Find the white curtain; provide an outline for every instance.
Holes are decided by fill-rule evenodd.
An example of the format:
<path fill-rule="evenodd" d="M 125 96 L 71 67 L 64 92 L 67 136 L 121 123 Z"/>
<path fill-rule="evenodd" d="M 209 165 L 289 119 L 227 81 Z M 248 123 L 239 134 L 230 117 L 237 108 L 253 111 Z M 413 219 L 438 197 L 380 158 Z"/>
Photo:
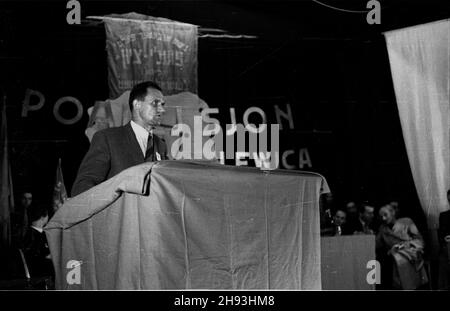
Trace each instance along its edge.
<path fill-rule="evenodd" d="M 450 86 L 450 20 L 444 20 L 426 24 L 393 31 L 385 33 L 396 98 L 402 127 L 403 135 L 413 176 L 420 201 L 428 220 L 429 230 L 437 230 L 439 213 L 449 209 L 445 191 L 450 188 L 450 104 L 449 100 Z"/>

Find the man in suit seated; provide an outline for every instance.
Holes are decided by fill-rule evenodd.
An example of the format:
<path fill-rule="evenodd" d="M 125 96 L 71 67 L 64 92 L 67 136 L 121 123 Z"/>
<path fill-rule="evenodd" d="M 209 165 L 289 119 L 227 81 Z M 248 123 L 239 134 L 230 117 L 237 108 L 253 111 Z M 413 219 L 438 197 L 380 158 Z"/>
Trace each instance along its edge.
<path fill-rule="evenodd" d="M 31 211 L 30 216 L 31 225 L 24 239 L 24 249 L 23 249 L 27 264 L 32 278 L 45 276 L 52 277 L 54 276 L 54 272 L 47 240 L 43 228 L 48 223 L 48 210 L 41 206 L 34 206 Z"/>
<path fill-rule="evenodd" d="M 450 240 L 450 210 L 440 213 L 439 222 L 439 233 L 440 241 L 442 245 L 446 244 L 446 242 Z"/>
<path fill-rule="evenodd" d="M 11 215 L 12 237 L 12 241 L 15 246 L 20 248 L 23 247 L 23 240 L 26 234 L 30 224 L 29 220 L 31 211 L 33 207 L 33 195 L 29 190 L 21 192 L 19 204 L 15 208 L 15 209 Z"/>
<path fill-rule="evenodd" d="M 321 236 L 336 236 L 349 234 L 349 233 L 346 226 L 346 218 L 347 216 L 345 211 L 341 209 L 338 209 L 335 214 L 333 218 L 332 224 L 328 227 L 321 230 Z"/>
<path fill-rule="evenodd" d="M 439 239 L 441 245 L 445 245 L 446 244 L 446 240 L 450 239 L 450 210 L 448 210 L 441 213 L 440 212 L 439 223 L 439 231 L 438 229 Z M 447 199 L 450 205 L 450 188 L 447 192 Z"/>
<path fill-rule="evenodd" d="M 438 234 L 440 246 L 439 265 L 439 289 L 450 289 L 450 253 L 448 248 L 450 241 L 450 209 L 441 213 L 439 217 L 439 225 Z M 447 192 L 447 199 L 450 205 L 450 188 Z"/>
<path fill-rule="evenodd" d="M 355 219 L 350 223 L 348 223 L 348 229 L 350 232 L 350 234 L 374 234 L 373 224 L 374 216 L 374 207 L 368 203 L 364 201 L 359 207 L 359 218 Z"/>
<path fill-rule="evenodd" d="M 153 129 L 160 124 L 163 115 L 165 111 L 164 106 L 164 99 L 161 88 L 154 82 L 148 81 L 135 85 L 130 93 L 129 103 L 132 119 L 126 126 L 105 129 L 98 132 L 93 136 L 90 147 L 81 164 L 71 192 L 72 196 L 75 196 L 114 176 L 127 168 L 149 161 L 150 162 L 163 160 L 167 160 L 167 148 L 163 139 L 153 134 Z"/>

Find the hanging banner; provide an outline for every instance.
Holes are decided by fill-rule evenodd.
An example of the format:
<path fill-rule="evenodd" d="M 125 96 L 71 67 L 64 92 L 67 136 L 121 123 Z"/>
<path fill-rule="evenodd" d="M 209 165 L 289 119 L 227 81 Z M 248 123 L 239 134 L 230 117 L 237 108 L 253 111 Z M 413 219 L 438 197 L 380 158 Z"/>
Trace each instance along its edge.
<path fill-rule="evenodd" d="M 105 17 L 107 59 L 108 63 L 108 80 L 111 99 L 119 96 L 125 91 L 130 89 L 137 83 L 149 80 L 157 82 L 163 90 L 165 95 L 177 94 L 183 91 L 188 91 L 197 94 L 197 26 L 133 13 L 112 17 Z"/>
<path fill-rule="evenodd" d="M 450 186 L 450 112 L 449 108 L 450 92 L 450 64 L 449 60 L 450 50 L 450 20 L 436 22 L 385 33 L 396 98 L 406 147 L 413 176 L 420 201 L 428 220 L 429 229 L 435 231 L 438 226 L 439 214 L 448 209 L 448 205 L 446 193 Z"/>

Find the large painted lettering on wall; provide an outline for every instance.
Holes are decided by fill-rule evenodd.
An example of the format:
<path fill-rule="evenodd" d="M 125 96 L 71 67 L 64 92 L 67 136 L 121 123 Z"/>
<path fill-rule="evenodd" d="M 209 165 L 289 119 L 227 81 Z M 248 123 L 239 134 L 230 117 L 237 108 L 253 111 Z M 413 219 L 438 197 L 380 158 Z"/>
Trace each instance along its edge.
<path fill-rule="evenodd" d="M 253 125 L 250 119 L 259 119 L 261 124 L 270 123 L 278 124 L 281 132 L 280 136 L 284 136 L 284 148 L 281 148 L 279 156 L 279 168 L 295 170 L 297 169 L 304 170 L 314 169 L 313 157 L 311 153 L 311 147 L 307 143 L 300 146 L 295 143 L 296 135 L 290 131 L 295 130 L 295 121 L 290 103 L 280 104 L 273 105 L 271 112 L 267 107 L 265 111 L 261 107 L 255 106 L 248 107 L 240 116 L 236 112 L 236 107 L 231 107 L 227 109 L 211 108 L 204 109 L 201 113 L 204 123 L 219 123 L 218 119 L 214 118 L 219 115 L 233 126 L 227 132 L 234 132 L 236 124 L 242 124 L 249 132 L 258 133 L 258 128 Z M 53 116 L 60 124 L 68 126 L 73 125 L 79 122 L 85 112 L 82 103 L 76 98 L 72 96 L 62 96 L 53 103 L 47 101 L 44 94 L 38 90 L 26 89 L 22 103 L 22 117 L 27 118 L 37 111 L 41 109 L 46 105 L 53 105 Z M 235 165 L 249 165 L 249 160 L 253 160 L 254 166 L 261 166 L 261 160 L 259 154 L 255 156 L 244 150 L 237 150 L 233 156 Z M 61 114 L 60 110 L 66 106 L 75 108 L 75 114 L 68 117 Z M 224 163 L 224 157 L 219 160 Z"/>

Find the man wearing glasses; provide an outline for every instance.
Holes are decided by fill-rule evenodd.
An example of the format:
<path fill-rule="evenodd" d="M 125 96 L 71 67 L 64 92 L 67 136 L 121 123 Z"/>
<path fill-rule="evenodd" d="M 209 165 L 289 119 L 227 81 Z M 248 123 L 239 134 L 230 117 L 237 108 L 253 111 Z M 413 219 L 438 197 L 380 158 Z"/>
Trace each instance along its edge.
<path fill-rule="evenodd" d="M 161 89 L 155 82 L 147 81 L 134 86 L 130 93 L 129 103 L 132 119 L 127 125 L 121 127 L 109 128 L 98 132 L 93 136 L 90 147 L 81 164 L 71 192 L 72 197 L 77 195 L 114 176 L 127 168 L 149 161 L 158 161 L 167 159 L 167 148 L 163 139 L 153 134 L 153 129 L 160 124 L 163 115 L 165 111 L 164 106 L 164 97 Z"/>

